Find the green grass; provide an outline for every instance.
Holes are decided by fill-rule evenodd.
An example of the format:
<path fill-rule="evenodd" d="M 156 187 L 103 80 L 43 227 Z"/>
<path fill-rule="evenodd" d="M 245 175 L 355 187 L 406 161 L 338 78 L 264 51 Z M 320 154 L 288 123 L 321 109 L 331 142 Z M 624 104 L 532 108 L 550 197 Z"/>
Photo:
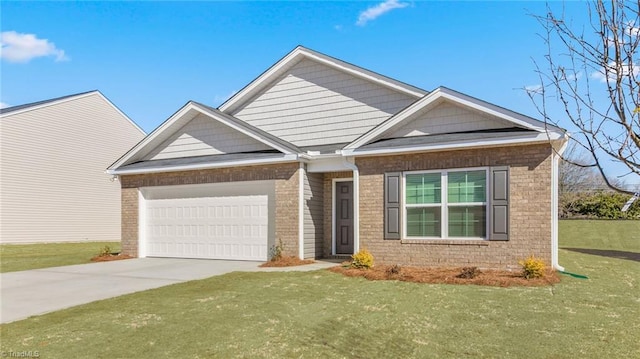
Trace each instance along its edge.
<path fill-rule="evenodd" d="M 0 272 L 9 272 L 51 267 L 78 264 L 89 263 L 91 258 L 98 254 L 105 246 L 109 246 L 112 251 L 116 252 L 120 251 L 120 242 L 83 242 L 81 243 L 58 243 L 36 244 L 19 245 L 7 244 L 0 245 Z"/>
<path fill-rule="evenodd" d="M 640 261 L 597 255 L 561 249 L 560 260 L 568 271 L 589 275 L 588 281 L 564 276 L 562 282 L 552 287 L 534 288 L 499 288 L 475 286 L 430 285 L 388 281 L 371 282 L 360 278 L 348 278 L 327 271 L 279 273 L 236 273 L 161 288 L 102 301 L 0 326 L 1 351 L 38 351 L 42 358 L 175 358 L 525 358 L 638 358 L 640 353 L 640 289 L 639 285 Z M 628 253 L 640 253 L 638 245 L 640 222 L 561 222 L 561 247 L 613 250 Z"/>

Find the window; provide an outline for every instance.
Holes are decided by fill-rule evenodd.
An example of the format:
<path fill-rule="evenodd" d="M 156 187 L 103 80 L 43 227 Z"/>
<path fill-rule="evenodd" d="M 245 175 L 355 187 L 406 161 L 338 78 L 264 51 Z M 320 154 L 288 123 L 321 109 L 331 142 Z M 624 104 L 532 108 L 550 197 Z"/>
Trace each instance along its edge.
<path fill-rule="evenodd" d="M 410 238 L 486 238 L 487 214 L 487 170 L 479 169 L 436 172 L 405 173 L 405 195 L 404 199 L 406 236 Z"/>

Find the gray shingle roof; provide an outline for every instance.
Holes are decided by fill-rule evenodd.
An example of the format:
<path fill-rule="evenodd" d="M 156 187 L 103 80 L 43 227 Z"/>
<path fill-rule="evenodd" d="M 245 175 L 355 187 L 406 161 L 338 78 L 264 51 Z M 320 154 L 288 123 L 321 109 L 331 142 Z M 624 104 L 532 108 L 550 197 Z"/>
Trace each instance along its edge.
<path fill-rule="evenodd" d="M 118 171 L 122 171 L 154 168 L 196 165 L 207 164 L 214 164 L 226 162 L 246 160 L 261 160 L 283 158 L 283 154 L 274 150 L 274 152 L 260 152 L 242 153 L 224 154 L 177 158 L 143 161 L 137 162 L 127 165 L 118 168 Z"/>
<path fill-rule="evenodd" d="M 537 134 L 537 131 L 529 130 L 518 128 L 507 128 L 509 129 L 475 131 L 456 133 L 437 134 L 420 136 L 415 136 L 380 140 L 360 147 L 353 152 L 380 149 L 391 149 L 399 147 L 408 147 L 426 145 L 433 145 L 460 142 L 472 142 L 477 140 L 502 139 L 519 135 L 532 134 Z"/>

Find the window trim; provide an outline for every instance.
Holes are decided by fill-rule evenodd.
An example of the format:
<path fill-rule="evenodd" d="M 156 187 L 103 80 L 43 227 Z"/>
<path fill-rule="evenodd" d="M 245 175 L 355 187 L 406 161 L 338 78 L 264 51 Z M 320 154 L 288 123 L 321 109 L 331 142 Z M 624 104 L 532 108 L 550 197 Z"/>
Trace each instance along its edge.
<path fill-rule="evenodd" d="M 479 241 L 489 240 L 490 211 L 489 185 L 490 167 L 469 167 L 467 168 L 458 168 L 431 170 L 407 171 L 402 171 L 402 186 L 401 207 L 402 213 L 402 233 L 401 238 L 404 240 L 453 240 L 458 241 L 462 240 Z M 475 202 L 453 203 L 448 203 L 448 174 L 451 172 L 458 172 L 481 171 L 485 171 L 485 200 L 483 203 Z M 484 206 L 485 210 L 485 232 L 484 237 L 449 237 L 449 220 L 448 207 L 462 206 Z M 429 174 L 431 173 L 440 173 L 441 179 L 440 187 L 441 193 L 441 203 L 437 204 L 406 204 L 406 179 L 407 175 L 420 174 Z M 441 237 L 407 236 L 407 208 L 427 208 L 440 207 L 441 211 Z"/>

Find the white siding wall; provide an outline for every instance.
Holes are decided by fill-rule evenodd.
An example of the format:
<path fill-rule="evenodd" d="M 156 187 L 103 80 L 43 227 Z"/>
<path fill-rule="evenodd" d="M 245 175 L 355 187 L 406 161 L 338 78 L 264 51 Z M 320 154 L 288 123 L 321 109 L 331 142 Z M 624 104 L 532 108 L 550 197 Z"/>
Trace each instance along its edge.
<path fill-rule="evenodd" d="M 109 176 L 104 173 L 106 168 L 145 136 L 138 129 L 100 96 L 96 93 L 69 101 L 1 118 L 0 141 L 1 152 L 0 167 L 0 197 L 0 242 L 5 243 L 98 240 L 119 240 L 121 235 L 120 228 L 120 183 L 111 181 Z"/>
<path fill-rule="evenodd" d="M 210 118 L 205 115 L 199 115 L 185 125 L 173 135 L 150 153 L 145 159 L 150 160 L 208 155 L 266 150 L 271 149 L 270 147 L 228 126 Z"/>
<path fill-rule="evenodd" d="M 310 60 L 302 60 L 273 84 L 233 115 L 253 125 L 299 146 L 305 146 L 349 142 L 353 140 L 410 104 L 416 99 L 333 69 Z"/>
<path fill-rule="evenodd" d="M 453 133 L 458 132 L 505 128 L 514 127 L 505 121 L 475 112 L 455 105 L 449 102 L 443 102 L 405 125 L 399 129 L 391 133 L 387 138 L 393 138 L 415 136 L 431 134 Z"/>
<path fill-rule="evenodd" d="M 323 203 L 323 173 L 311 173 L 305 172 L 304 191 L 304 259 L 310 259 L 322 257 L 323 225 L 323 218 L 324 214 Z"/>

